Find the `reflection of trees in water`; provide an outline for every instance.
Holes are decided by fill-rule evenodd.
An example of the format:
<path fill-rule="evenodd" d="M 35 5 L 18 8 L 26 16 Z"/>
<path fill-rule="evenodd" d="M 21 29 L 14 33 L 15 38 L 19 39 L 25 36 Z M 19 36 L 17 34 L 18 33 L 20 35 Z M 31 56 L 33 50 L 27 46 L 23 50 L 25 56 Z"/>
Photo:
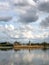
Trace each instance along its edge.
<path fill-rule="evenodd" d="M 18 50 L 14 49 L 14 51 L 17 51 L 15 52 L 20 51 L 20 49 L 16 49 Z"/>
<path fill-rule="evenodd" d="M 3 51 L 8 51 L 13 49 L 11 48 L 12 49 L 8 48 L 10 49 L 6 48 L 8 49 L 2 48 L 0 50 Z"/>
<path fill-rule="evenodd" d="M 49 50 L 49 48 L 44 48 L 41 50 L 45 51 Z"/>
<path fill-rule="evenodd" d="M 45 51 L 49 49 L 45 48 L 42 48 L 44 49 L 28 49 L 29 53 L 30 52 L 34 50 L 41 50 Z M 13 49 L 0 49 L 2 51 L 6 51 L 13 50 Z M 22 50 L 20 49 L 15 50 L 14 48 L 14 50 L 15 52 L 20 51 Z M 22 49 L 25 50 L 27 49 Z"/>
<path fill-rule="evenodd" d="M 38 48 L 40 49 L 36 48 L 30 49 L 32 48 L 26 49 L 19 49 L 7 48 L 0 48 L 1 51 L 6 51 L 13 50 L 17 52 L 18 51 L 24 50 L 28 50 L 29 52 L 33 50 L 41 50 L 45 51 L 49 49 L 49 48 L 46 48 L 45 44 L 43 48 Z"/>

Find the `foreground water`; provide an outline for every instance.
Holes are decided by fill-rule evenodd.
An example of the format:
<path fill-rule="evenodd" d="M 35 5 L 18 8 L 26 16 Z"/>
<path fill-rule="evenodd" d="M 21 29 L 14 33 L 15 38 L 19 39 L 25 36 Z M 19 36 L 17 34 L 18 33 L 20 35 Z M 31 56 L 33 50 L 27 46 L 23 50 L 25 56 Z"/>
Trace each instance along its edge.
<path fill-rule="evenodd" d="M 29 50 L 31 51 L 27 50 L 23 50 L 17 51 L 12 50 L 6 51 L 1 51 L 0 49 L 0 65 L 49 65 L 49 50 L 43 51 L 45 50 Z"/>

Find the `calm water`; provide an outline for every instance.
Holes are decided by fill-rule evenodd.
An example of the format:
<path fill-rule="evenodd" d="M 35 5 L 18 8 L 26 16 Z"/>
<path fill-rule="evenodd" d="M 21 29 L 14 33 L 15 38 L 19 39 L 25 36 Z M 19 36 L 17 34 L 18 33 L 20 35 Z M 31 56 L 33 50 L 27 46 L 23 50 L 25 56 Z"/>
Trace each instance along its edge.
<path fill-rule="evenodd" d="M 49 50 L 43 51 L 45 50 L 29 50 L 31 51 L 27 50 L 23 50 L 17 51 L 12 50 L 6 51 L 1 51 L 0 49 L 0 65 L 49 65 Z"/>

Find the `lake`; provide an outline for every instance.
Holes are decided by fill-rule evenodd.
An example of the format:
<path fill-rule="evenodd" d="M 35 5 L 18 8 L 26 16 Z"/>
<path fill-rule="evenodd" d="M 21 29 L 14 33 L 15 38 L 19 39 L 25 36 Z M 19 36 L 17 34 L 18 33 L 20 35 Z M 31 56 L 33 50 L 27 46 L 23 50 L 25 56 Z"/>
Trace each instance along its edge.
<path fill-rule="evenodd" d="M 49 65 L 49 50 L 44 50 L 38 49 L 40 50 L 36 49 L 38 50 L 18 50 L 16 51 L 12 50 L 4 51 L 0 50 L 0 65 Z"/>

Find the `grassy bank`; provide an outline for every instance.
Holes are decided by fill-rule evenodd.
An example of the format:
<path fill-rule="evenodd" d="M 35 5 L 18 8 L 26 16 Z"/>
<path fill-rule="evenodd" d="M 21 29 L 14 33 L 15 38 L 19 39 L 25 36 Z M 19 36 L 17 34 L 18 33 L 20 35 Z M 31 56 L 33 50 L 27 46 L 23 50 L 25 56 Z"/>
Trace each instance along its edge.
<path fill-rule="evenodd" d="M 43 48 L 49 49 L 49 46 L 39 45 L 16 45 L 18 46 L 14 46 L 15 51 L 17 49 L 45 49 Z"/>

